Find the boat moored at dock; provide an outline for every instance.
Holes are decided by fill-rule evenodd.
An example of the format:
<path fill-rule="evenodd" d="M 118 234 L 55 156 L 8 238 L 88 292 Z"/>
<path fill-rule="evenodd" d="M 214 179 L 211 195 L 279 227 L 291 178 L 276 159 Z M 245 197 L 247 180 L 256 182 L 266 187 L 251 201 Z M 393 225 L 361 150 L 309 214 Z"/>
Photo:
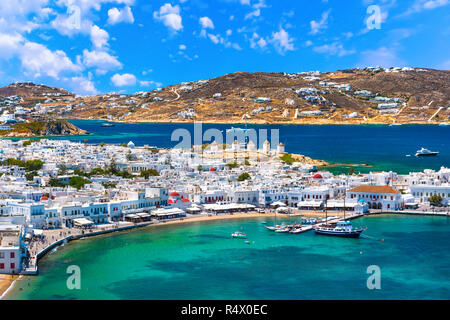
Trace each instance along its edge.
<path fill-rule="evenodd" d="M 341 237 L 350 238 L 359 238 L 362 232 L 366 230 L 366 228 L 359 228 L 357 229 L 353 228 L 351 221 L 347 221 L 343 220 L 345 221 L 340 221 L 335 224 L 325 224 L 314 227 L 315 234 L 324 235 Z"/>

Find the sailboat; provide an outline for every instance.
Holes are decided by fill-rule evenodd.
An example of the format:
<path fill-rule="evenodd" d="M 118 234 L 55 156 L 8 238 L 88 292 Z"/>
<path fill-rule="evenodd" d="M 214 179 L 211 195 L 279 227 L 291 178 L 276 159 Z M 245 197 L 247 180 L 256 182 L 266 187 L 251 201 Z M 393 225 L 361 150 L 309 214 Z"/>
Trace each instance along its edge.
<path fill-rule="evenodd" d="M 345 196 L 344 194 L 344 217 L 343 221 L 338 221 L 340 222 L 330 224 L 328 223 L 327 208 L 327 201 L 325 202 L 325 206 L 326 218 L 325 223 L 314 227 L 315 234 L 321 235 L 334 236 L 348 238 L 359 238 L 361 233 L 366 229 L 361 228 L 357 229 L 353 228 L 351 221 L 345 221 Z"/>

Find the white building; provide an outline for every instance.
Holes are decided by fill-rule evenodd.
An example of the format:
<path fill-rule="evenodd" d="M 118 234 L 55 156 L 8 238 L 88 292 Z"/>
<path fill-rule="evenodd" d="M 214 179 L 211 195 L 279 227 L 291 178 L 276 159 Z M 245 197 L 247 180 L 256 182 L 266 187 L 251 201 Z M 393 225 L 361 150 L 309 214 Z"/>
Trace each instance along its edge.
<path fill-rule="evenodd" d="M 389 186 L 380 186 L 366 185 L 362 185 L 357 187 L 352 188 L 347 191 L 347 198 L 354 201 L 358 201 L 362 199 L 367 203 L 370 209 L 379 209 L 385 211 L 390 211 L 402 209 L 403 205 L 402 196 L 400 192 Z"/>

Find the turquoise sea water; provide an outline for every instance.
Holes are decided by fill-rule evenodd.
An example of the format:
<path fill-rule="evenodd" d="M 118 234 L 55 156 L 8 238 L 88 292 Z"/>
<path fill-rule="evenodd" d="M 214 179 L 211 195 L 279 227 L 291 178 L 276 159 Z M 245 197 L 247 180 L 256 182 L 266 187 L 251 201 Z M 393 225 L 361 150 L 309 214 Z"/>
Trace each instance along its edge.
<path fill-rule="evenodd" d="M 450 219 L 443 217 L 427 217 L 383 215 L 363 218 L 354 221 L 354 225 L 369 227 L 362 239 L 343 239 L 316 235 L 312 232 L 295 235 L 274 233 L 266 230 L 261 222 L 273 220 L 264 218 L 187 224 L 183 225 L 161 226 L 114 234 L 72 242 L 51 253 L 39 262 L 40 276 L 20 280 L 8 297 L 15 299 L 450 299 L 450 252 L 447 247 L 450 242 Z M 68 290 L 66 286 L 67 277 L 66 270 L 69 265 L 78 265 L 81 270 L 81 290 Z M 376 265 L 381 268 L 381 290 L 367 290 L 367 266 Z M 231 239 L 230 234 L 238 229 L 246 233 L 251 244 L 245 244 L 243 240 Z"/>
<path fill-rule="evenodd" d="M 450 166 L 450 127 L 440 127 L 436 125 L 406 125 L 390 127 L 386 125 L 248 125 L 255 130 L 267 129 L 270 138 L 270 130 L 279 129 L 279 140 L 285 144 L 287 152 L 307 155 L 315 159 L 320 159 L 336 163 L 368 164 L 372 167 L 359 166 L 355 168 L 355 172 L 365 172 L 381 170 L 391 170 L 405 174 L 411 171 L 421 171 L 428 168 L 437 170 L 442 166 Z M 115 127 L 101 127 L 102 121 L 70 120 L 76 125 L 92 133 L 90 136 L 59 137 L 56 139 L 66 139 L 96 143 L 127 143 L 131 140 L 137 145 L 146 145 L 161 147 L 174 147 L 179 141 L 171 141 L 171 136 L 175 129 L 185 129 L 192 133 L 193 142 L 193 124 L 148 123 L 140 124 L 131 124 L 117 123 Z M 422 147 L 441 152 L 437 157 L 414 157 L 415 152 Z M 226 132 L 233 125 L 216 124 L 203 124 L 203 132 L 212 128 Z M 334 172 L 348 172 L 348 166 L 343 168 L 330 168 Z M 244 127 L 238 125 L 233 127 Z"/>

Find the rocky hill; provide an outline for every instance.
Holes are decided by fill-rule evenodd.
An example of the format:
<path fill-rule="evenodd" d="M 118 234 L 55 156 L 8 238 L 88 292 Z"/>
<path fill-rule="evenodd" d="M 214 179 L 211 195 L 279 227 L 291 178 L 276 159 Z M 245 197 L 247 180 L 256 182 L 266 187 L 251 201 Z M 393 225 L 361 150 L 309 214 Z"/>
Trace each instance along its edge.
<path fill-rule="evenodd" d="M 31 82 L 17 82 L 19 83 L 14 83 L 4 87 L 0 87 L 0 97 L 17 96 L 21 96 L 22 98 L 50 96 L 50 95 L 67 96 L 72 95 L 71 93 L 64 89 L 57 88 L 44 85 L 38 85 Z"/>
<path fill-rule="evenodd" d="M 4 130 L 0 131 L 0 136 L 5 137 L 29 137 L 48 136 L 71 135 L 84 135 L 89 133 L 75 126 L 69 122 L 64 120 L 54 120 L 56 121 L 33 122 L 16 124 L 11 126 L 11 130 Z"/>
<path fill-rule="evenodd" d="M 59 115 L 66 118 L 99 119 L 133 122 L 189 122 L 193 121 L 231 123 L 244 122 L 246 113 L 248 123 L 280 123 L 297 124 L 316 123 L 320 124 L 371 123 L 432 123 L 448 121 L 450 114 L 450 71 L 411 68 L 395 69 L 367 68 L 365 69 L 351 69 L 325 73 L 312 72 L 308 73 L 254 73 L 238 72 L 215 78 L 174 85 L 148 92 L 142 92 L 131 95 L 117 94 L 104 94 L 90 97 L 52 98 L 51 102 L 44 103 L 44 107 L 50 108 L 49 116 Z"/>

